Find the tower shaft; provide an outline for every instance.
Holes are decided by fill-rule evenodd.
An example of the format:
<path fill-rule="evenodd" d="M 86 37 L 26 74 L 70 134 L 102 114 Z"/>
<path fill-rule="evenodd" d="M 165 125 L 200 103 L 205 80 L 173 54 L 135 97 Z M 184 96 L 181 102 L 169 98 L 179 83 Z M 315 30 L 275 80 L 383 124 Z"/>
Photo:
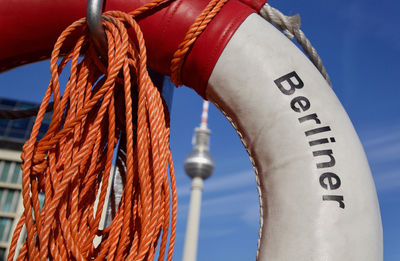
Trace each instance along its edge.
<path fill-rule="evenodd" d="M 191 190 L 191 196 L 190 201 L 188 218 L 185 238 L 185 242 L 183 256 L 183 261 L 196 261 L 197 251 L 198 236 L 201 206 L 203 183 L 202 178 L 198 177 L 194 177 L 192 181 Z"/>

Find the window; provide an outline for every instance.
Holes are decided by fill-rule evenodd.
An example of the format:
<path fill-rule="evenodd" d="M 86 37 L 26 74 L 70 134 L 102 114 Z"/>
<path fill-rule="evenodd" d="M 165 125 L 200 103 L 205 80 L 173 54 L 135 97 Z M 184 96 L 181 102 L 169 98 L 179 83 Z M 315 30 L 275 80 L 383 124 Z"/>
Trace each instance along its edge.
<path fill-rule="evenodd" d="M 0 188 L 0 211 L 2 212 L 15 213 L 17 209 L 20 197 L 20 192 L 19 190 L 7 189 Z"/>
<path fill-rule="evenodd" d="M 6 256 L 5 255 L 6 249 L 1 247 L 0 248 L 0 260 L 6 260 Z"/>
<path fill-rule="evenodd" d="M 0 164 L 0 182 L 7 182 L 8 180 L 9 171 L 11 166 L 11 162 L 9 161 L 1 161 Z"/>
<path fill-rule="evenodd" d="M 29 124 L 29 120 L 31 119 L 17 119 L 12 121 L 11 128 L 14 130 L 21 130 L 25 131 L 27 128 Z"/>
<path fill-rule="evenodd" d="M 25 139 L 26 135 L 26 132 L 24 131 L 16 130 L 12 130 L 8 133 L 8 137 L 20 139 Z"/>
<path fill-rule="evenodd" d="M 11 232 L 13 221 L 13 219 L 9 218 L 1 217 L 0 220 L 0 241 L 5 242 L 7 242 L 9 239 Z"/>
<path fill-rule="evenodd" d="M 8 124 L 9 124 L 9 120 L 5 119 L 0 119 L 0 127 L 5 128 L 3 129 L 7 128 Z"/>
<path fill-rule="evenodd" d="M 0 100 L 0 105 L 3 107 L 14 107 L 16 105 L 16 101 L 8 99 L 2 98 Z"/>
<path fill-rule="evenodd" d="M 21 184 L 22 180 L 22 175 L 21 164 L 16 162 L 14 162 L 14 168 L 11 175 L 10 182 L 16 184 Z"/>
<path fill-rule="evenodd" d="M 10 183 L 17 184 L 21 184 L 22 177 L 21 166 L 20 168 L 20 163 L 16 162 L 15 162 L 0 160 L 0 182 Z"/>

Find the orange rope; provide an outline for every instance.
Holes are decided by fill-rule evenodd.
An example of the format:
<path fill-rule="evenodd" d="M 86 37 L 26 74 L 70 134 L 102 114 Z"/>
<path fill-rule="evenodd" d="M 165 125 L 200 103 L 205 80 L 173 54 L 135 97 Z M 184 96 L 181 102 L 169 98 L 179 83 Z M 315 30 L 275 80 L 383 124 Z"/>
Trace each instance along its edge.
<path fill-rule="evenodd" d="M 85 19 L 80 19 L 68 27 L 58 38 L 51 56 L 50 65 L 52 77 L 40 107 L 30 138 L 24 146 L 22 157 L 22 189 L 24 210 L 12 238 L 8 260 L 13 260 L 17 254 L 17 260 L 152 260 L 158 252 L 158 260 L 171 260 L 175 241 L 177 198 L 174 170 L 169 144 L 169 121 L 159 92 L 151 81 L 146 68 L 146 50 L 142 33 L 134 17 L 164 2 L 155 0 L 128 14 L 116 10 L 103 14 L 103 23 L 108 43 L 108 67 L 103 66 L 90 42 Z M 213 0 L 190 28 L 172 63 L 174 79 L 179 79 L 180 68 L 189 49 L 201 32 L 226 1 Z M 124 183 L 124 187 L 120 203 L 112 208 L 112 222 L 104 229 L 99 228 L 106 197 L 114 151 L 117 146 L 116 167 Z M 49 130 L 41 140 L 36 139 L 51 96 L 54 102 L 54 110 Z M 72 34 L 79 35 L 72 50 L 60 61 L 60 51 L 64 41 Z M 70 77 L 61 96 L 59 77 L 68 64 Z M 20 252 L 16 254 L 16 245 L 24 225 L 27 233 L 25 242 Z M 134 28 L 136 39 L 128 39 L 127 27 Z M 39 193 L 44 193 L 45 199 L 43 206 L 39 205 Z M 95 237 L 100 237 L 99 245 L 92 244 Z"/>

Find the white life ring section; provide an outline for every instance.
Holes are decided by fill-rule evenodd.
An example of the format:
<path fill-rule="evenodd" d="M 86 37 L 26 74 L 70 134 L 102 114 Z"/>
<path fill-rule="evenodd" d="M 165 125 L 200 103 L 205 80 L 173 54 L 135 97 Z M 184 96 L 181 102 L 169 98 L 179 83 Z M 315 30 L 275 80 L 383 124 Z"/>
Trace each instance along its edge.
<path fill-rule="evenodd" d="M 375 187 L 362 145 L 345 111 L 334 93 L 314 66 L 293 43 L 271 25 L 256 14 L 251 14 L 235 33 L 220 57 L 209 79 L 206 95 L 225 115 L 238 132 L 254 166 L 260 198 L 260 234 L 257 261 L 383 261 L 382 229 L 380 214 Z"/>

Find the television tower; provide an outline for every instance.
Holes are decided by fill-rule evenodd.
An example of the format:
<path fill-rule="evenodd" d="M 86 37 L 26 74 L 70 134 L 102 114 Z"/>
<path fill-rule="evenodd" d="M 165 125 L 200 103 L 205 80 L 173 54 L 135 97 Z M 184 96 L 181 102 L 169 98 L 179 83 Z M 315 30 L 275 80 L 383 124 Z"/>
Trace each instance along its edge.
<path fill-rule="evenodd" d="M 189 154 L 185 160 L 184 165 L 185 170 L 188 176 L 192 178 L 191 193 L 188 218 L 183 255 L 183 261 L 196 261 L 197 246 L 200 216 L 201 200 L 203 185 L 203 180 L 209 178 L 214 168 L 214 162 L 209 152 L 209 138 L 211 131 L 207 128 L 208 110 L 209 102 L 204 100 L 200 127 L 196 128 L 193 141 L 193 151 Z"/>

